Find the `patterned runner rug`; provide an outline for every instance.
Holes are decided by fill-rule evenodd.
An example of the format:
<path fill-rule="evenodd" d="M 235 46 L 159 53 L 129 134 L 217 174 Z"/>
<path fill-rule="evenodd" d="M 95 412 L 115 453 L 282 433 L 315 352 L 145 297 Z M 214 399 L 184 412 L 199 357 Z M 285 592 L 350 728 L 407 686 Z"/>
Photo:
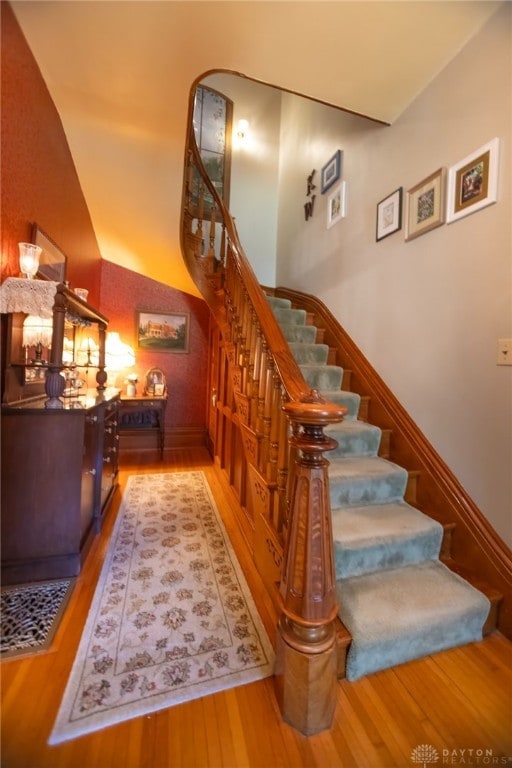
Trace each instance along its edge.
<path fill-rule="evenodd" d="M 75 578 L 58 580 L 3 587 L 0 596 L 0 651 L 2 659 L 16 655 L 39 652 L 49 649 L 74 586 Z"/>
<path fill-rule="evenodd" d="M 192 472 L 130 476 L 71 674 L 49 743 L 56 744 L 128 719 L 149 713 L 218 691 L 264 678 L 273 673 L 274 653 L 217 510 L 204 474 L 198 470 Z"/>

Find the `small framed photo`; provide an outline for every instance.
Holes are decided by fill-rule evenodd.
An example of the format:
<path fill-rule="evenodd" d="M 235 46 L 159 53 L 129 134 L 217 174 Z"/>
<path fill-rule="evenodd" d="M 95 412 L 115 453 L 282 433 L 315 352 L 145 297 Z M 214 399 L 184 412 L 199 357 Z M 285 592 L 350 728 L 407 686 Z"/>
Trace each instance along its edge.
<path fill-rule="evenodd" d="M 498 181 L 499 139 L 495 138 L 449 169 L 448 180 L 448 203 L 447 222 L 450 223 L 479 210 L 497 201 Z"/>
<path fill-rule="evenodd" d="M 341 174 L 342 151 L 338 149 L 328 162 L 322 167 L 321 174 L 321 193 L 323 194 L 332 187 L 335 182 L 340 178 Z"/>
<path fill-rule="evenodd" d="M 335 224 L 342 218 L 346 217 L 346 182 L 343 181 L 336 187 L 328 197 L 327 212 L 327 228 L 331 227 Z"/>
<path fill-rule="evenodd" d="M 138 348 L 149 351 L 162 352 L 187 353 L 189 349 L 189 333 L 190 321 L 188 313 L 172 313 L 161 311 L 144 310 L 136 312 L 136 329 Z"/>
<path fill-rule="evenodd" d="M 436 228 L 443 224 L 445 219 L 445 192 L 446 168 L 441 168 L 407 191 L 406 242 Z"/>
<path fill-rule="evenodd" d="M 402 212 L 403 186 L 393 192 L 377 204 L 376 240 L 379 241 L 401 229 L 402 225 Z"/>

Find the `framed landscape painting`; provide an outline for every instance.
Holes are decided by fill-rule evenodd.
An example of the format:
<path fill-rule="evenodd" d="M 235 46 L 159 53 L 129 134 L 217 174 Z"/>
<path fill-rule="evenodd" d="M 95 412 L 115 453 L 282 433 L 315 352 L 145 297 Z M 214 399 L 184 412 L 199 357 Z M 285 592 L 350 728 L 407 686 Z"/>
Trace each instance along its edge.
<path fill-rule="evenodd" d="M 136 312 L 136 322 L 137 344 L 138 348 L 150 351 L 185 353 L 189 352 L 189 337 L 190 319 L 188 313 L 172 313 L 163 311 L 141 310 Z"/>

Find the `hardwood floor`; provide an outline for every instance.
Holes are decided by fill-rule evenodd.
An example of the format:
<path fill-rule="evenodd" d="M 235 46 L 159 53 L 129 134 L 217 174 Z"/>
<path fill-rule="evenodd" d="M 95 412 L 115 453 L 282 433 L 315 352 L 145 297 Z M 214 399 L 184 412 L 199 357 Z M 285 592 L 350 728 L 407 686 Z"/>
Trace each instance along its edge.
<path fill-rule="evenodd" d="M 416 765 L 512 765 L 512 644 L 497 632 L 480 642 L 369 676 L 356 682 L 339 681 L 335 721 L 332 730 L 307 739 L 282 722 L 274 695 L 272 678 L 217 694 L 127 722 L 52 748 L 46 745 L 72 664 L 122 495 L 118 491 L 101 535 L 94 543 L 49 652 L 4 660 L 1 664 L 2 688 L 2 768 L 245 768 L 410 768 Z M 203 449 L 167 451 L 164 463 L 149 455 L 122 465 L 121 488 L 130 473 L 204 469 L 271 639 L 275 638 L 275 614 L 236 525 L 229 514 L 232 499 Z M 423 762 L 414 750 L 421 745 L 437 750 Z"/>

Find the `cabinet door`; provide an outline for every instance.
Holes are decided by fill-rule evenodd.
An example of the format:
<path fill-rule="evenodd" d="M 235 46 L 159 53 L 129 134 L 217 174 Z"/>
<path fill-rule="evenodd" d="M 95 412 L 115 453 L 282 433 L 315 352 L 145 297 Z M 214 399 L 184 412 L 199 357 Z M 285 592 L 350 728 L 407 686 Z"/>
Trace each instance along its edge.
<path fill-rule="evenodd" d="M 83 449 L 81 486 L 81 542 L 85 539 L 92 525 L 95 514 L 95 506 L 97 479 L 97 460 L 98 452 L 100 447 L 99 442 L 100 430 L 97 415 L 88 415 L 85 418 Z"/>
<path fill-rule="evenodd" d="M 116 484 L 118 471 L 119 457 L 118 409 L 117 401 L 106 404 L 104 411 L 104 421 L 102 463 L 101 498 L 101 511 L 103 511 Z"/>

